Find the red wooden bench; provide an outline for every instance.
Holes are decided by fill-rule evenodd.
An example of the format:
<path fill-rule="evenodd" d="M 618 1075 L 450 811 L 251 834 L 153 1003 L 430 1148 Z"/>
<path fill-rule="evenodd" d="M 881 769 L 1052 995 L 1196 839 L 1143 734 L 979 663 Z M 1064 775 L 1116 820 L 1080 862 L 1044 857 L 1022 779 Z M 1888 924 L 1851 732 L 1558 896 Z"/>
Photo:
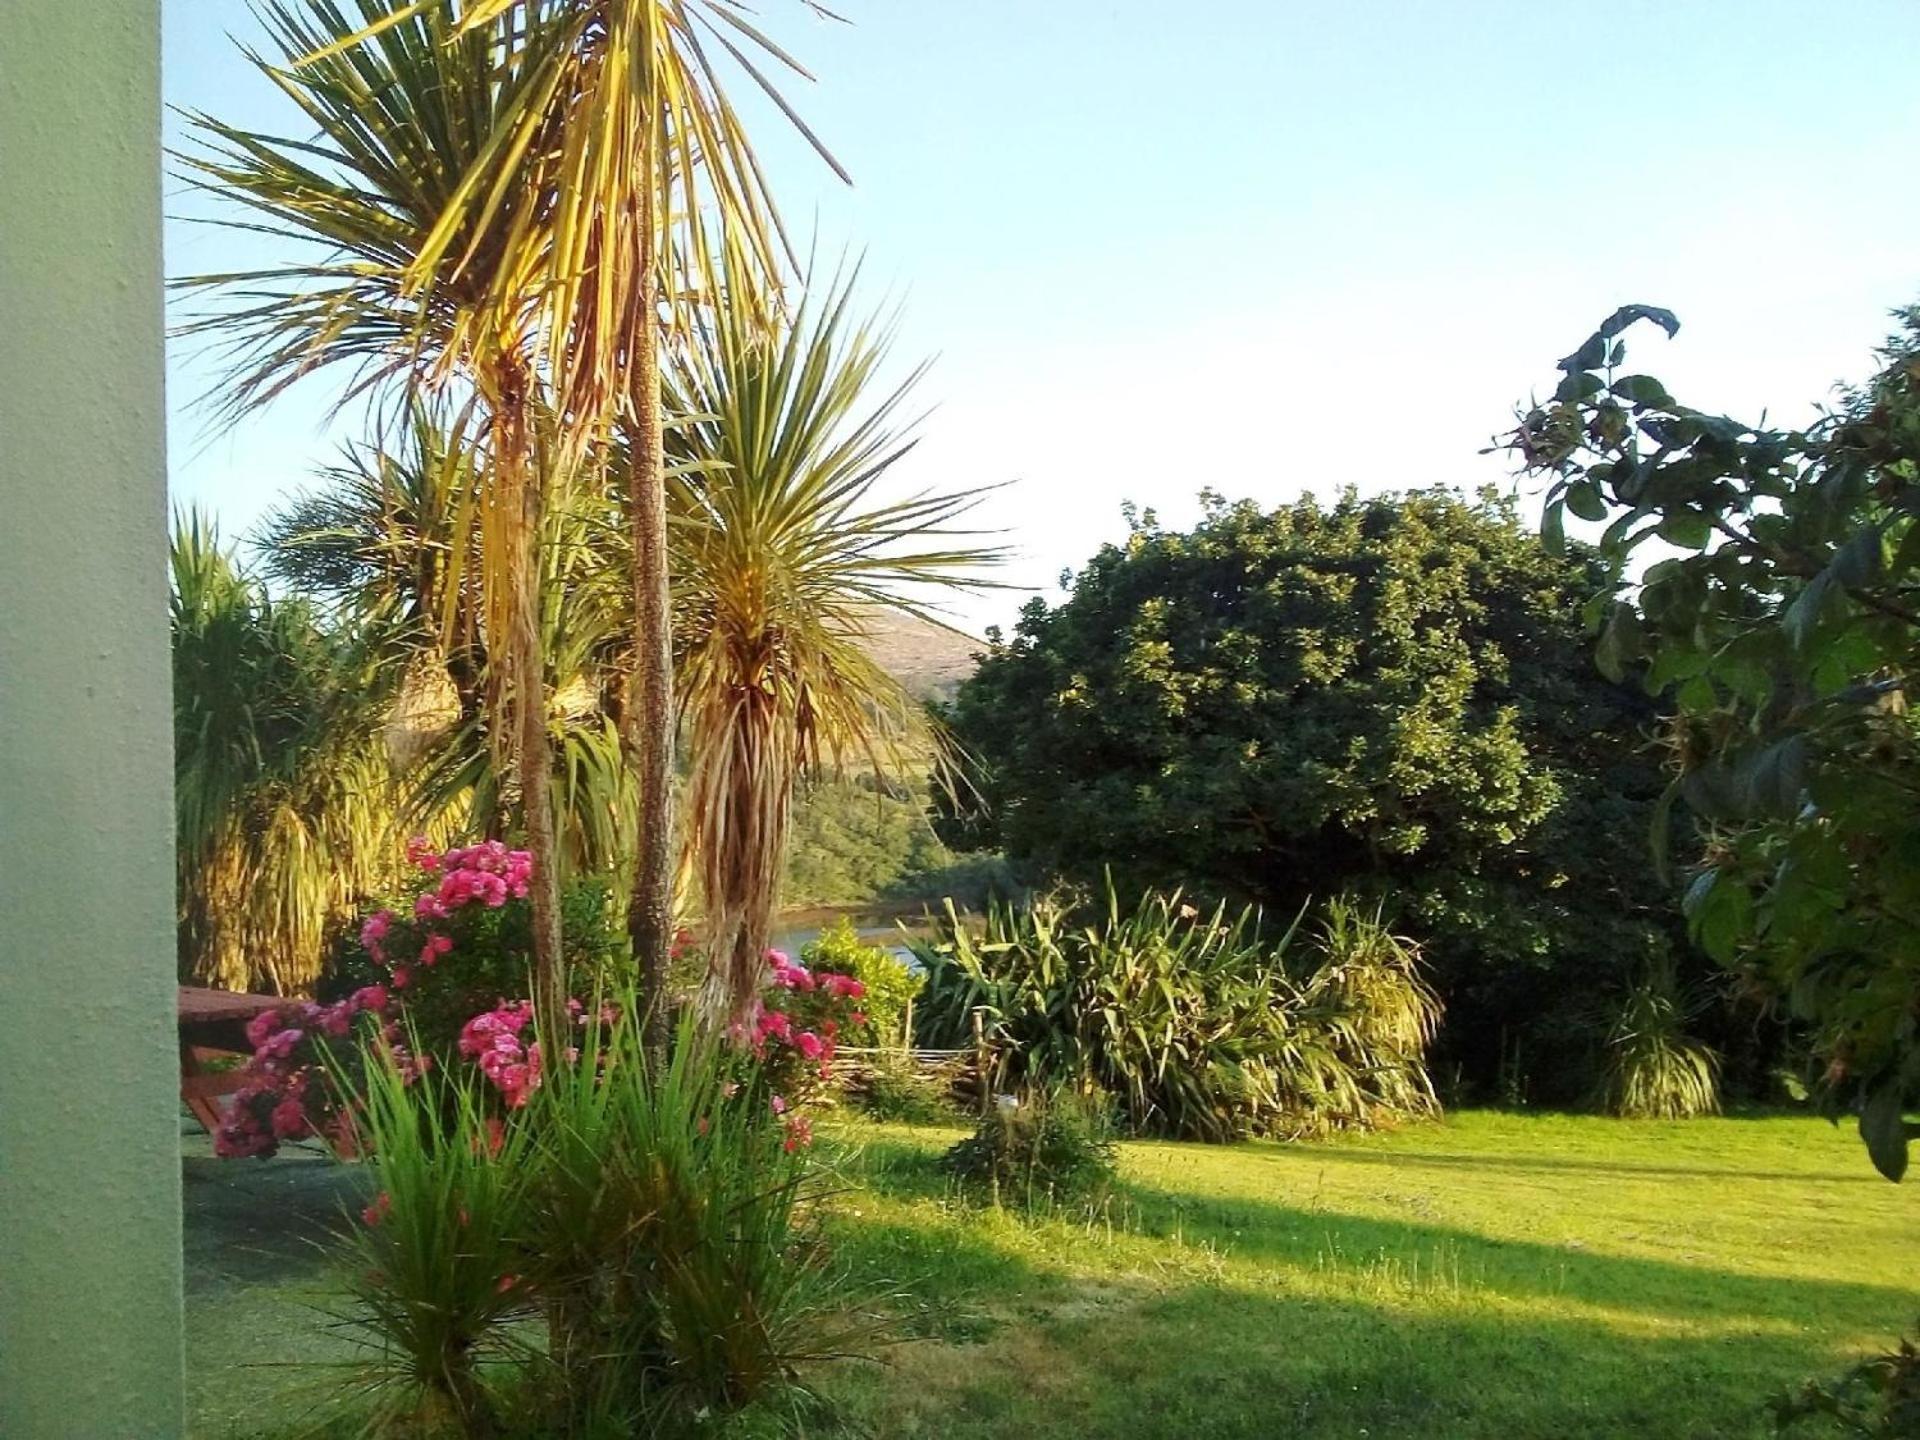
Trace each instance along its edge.
<path fill-rule="evenodd" d="M 245 1033 L 247 1023 L 258 1015 L 288 1003 L 284 998 L 185 986 L 178 990 L 178 1020 L 182 1100 L 199 1123 L 211 1134 L 222 1120 L 219 1097 L 236 1092 L 243 1083 L 238 1067 L 209 1070 L 207 1062 L 252 1054 Z"/>

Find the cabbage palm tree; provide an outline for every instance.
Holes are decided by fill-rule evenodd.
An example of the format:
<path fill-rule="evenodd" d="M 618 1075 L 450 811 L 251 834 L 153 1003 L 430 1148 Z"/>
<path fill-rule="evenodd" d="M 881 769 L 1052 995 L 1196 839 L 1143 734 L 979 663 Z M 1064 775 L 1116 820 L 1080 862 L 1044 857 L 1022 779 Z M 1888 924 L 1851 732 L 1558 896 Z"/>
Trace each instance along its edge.
<path fill-rule="evenodd" d="M 937 743 L 925 709 L 860 644 L 870 617 L 885 607 L 925 615 L 933 592 L 986 583 L 979 570 L 1001 556 L 952 527 L 979 491 L 885 500 L 875 490 L 915 442 L 898 421 L 924 366 L 877 396 L 873 387 L 888 358 L 890 327 L 851 314 L 851 280 L 834 280 L 785 317 L 755 294 L 753 276 L 736 269 L 685 345 L 672 350 L 668 376 L 675 597 L 676 671 L 690 754 L 688 855 L 702 897 L 711 963 L 701 1008 L 712 1022 L 751 1021 L 787 843 L 795 786 L 803 772 L 859 756 L 881 773 L 923 764 Z"/>
<path fill-rule="evenodd" d="M 549 495 L 591 465 L 624 419 L 638 447 L 633 491 L 637 729 L 647 813 L 633 911 L 636 950 L 645 965 L 663 963 L 667 924 L 666 800 L 668 683 L 657 360 L 664 313 L 692 287 L 674 277 L 708 270 L 705 207 L 711 203 L 724 245 L 774 267 L 773 210 L 741 124 L 717 83 L 702 35 L 778 98 L 752 53 L 787 59 L 729 0 L 356 0 L 351 16 L 343 0 L 263 0 L 261 13 L 281 55 L 254 61 L 306 115 L 318 138 L 295 141 L 194 117 L 204 149 L 185 159 L 190 174 L 259 212 L 256 228 L 320 245 L 326 253 L 312 262 L 188 282 L 227 294 L 231 304 L 189 328 L 225 334 L 232 344 L 231 412 L 267 402 L 314 369 L 347 366 L 350 395 L 384 386 L 440 389 L 479 414 L 484 488 L 476 503 L 486 640 L 498 657 L 493 707 L 509 718 L 525 829 L 538 863 L 533 898 L 538 997 L 556 1014 L 561 993 L 558 895 L 539 617 L 540 524 Z"/>

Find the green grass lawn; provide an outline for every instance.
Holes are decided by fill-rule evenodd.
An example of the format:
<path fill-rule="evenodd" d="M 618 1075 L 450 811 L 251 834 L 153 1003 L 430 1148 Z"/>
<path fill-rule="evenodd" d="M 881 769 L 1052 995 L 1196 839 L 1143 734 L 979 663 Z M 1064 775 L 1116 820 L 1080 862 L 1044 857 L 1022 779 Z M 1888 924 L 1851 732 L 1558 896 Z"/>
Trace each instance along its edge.
<path fill-rule="evenodd" d="M 1123 1187 L 1101 1214 L 1023 1220 L 958 1202 L 931 1162 L 959 1132 L 843 1124 L 830 1137 L 848 1179 L 830 1226 L 838 1260 L 863 1281 L 894 1294 L 908 1334 L 879 1367 L 848 1366 L 821 1381 L 848 1434 L 887 1437 L 1383 1437 L 1755 1436 L 1769 1434 L 1765 1395 L 1884 1346 L 1919 1313 L 1920 1193 L 1877 1178 L 1852 1134 L 1803 1117 L 1660 1123 L 1469 1112 L 1438 1125 L 1335 1143 L 1222 1147 L 1148 1143 L 1123 1146 Z M 311 1309 L 324 1275 L 274 1225 L 228 1244 L 223 1232 L 254 1213 L 222 1192 L 230 1168 L 258 1187 L 280 1166 L 305 1166 L 293 1230 L 311 1221 L 332 1167 L 305 1160 L 192 1172 L 188 1244 L 206 1272 L 192 1294 L 190 1333 L 200 1434 L 229 1435 L 282 1373 L 235 1370 L 236 1363 L 337 1353 Z"/>

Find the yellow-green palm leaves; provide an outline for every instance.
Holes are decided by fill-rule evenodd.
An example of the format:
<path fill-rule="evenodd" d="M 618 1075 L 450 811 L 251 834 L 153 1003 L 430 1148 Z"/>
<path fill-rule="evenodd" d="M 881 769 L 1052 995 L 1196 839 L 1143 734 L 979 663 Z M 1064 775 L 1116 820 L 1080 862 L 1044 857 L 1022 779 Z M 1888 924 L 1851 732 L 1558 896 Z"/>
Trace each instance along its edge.
<path fill-rule="evenodd" d="M 281 54 L 256 60 L 304 115 L 316 138 L 291 140 L 196 117 L 205 149 L 185 161 L 200 182 L 251 207 L 267 231 L 320 246 L 313 262 L 189 282 L 224 293 L 228 303 L 190 328 L 225 335 L 231 348 L 233 412 L 267 401 L 313 369 L 344 364 L 353 371 L 348 394 L 389 382 L 443 388 L 482 415 L 478 533 L 486 637 L 511 710 L 520 784 L 522 814 L 537 865 L 533 897 L 542 1000 L 559 1000 L 556 854 L 547 774 L 539 586 L 542 519 L 550 494 L 596 458 L 624 413 L 654 414 L 661 305 L 686 287 L 659 284 L 671 261 L 704 275 L 708 203 L 726 246 L 770 266 L 772 209 L 742 126 L 716 80 L 706 46 L 725 52 L 771 93 L 752 53 L 785 58 L 729 0 L 361 0 L 265 0 L 260 12 Z M 636 468 L 657 494 L 659 466 Z"/>
<path fill-rule="evenodd" d="M 377 616 L 354 628 L 322 627 L 305 603 L 274 600 L 238 568 L 204 520 L 186 516 L 176 522 L 171 557 L 180 969 L 183 977 L 233 988 L 291 992 L 316 978 L 327 928 L 350 917 L 356 904 L 384 881 L 398 844 L 396 799 L 381 738 L 396 673 Z"/>
<path fill-rule="evenodd" d="M 753 1004 L 781 871 L 796 780 L 805 769 L 858 757 L 881 768 L 928 758 L 929 725 L 921 705 L 873 661 L 860 642 L 867 621 L 880 606 L 924 612 L 930 589 L 983 583 L 978 570 L 1000 556 L 953 526 L 978 492 L 881 499 L 875 488 L 913 444 L 897 423 L 920 371 L 875 397 L 888 349 L 888 331 L 850 313 L 851 284 L 830 283 L 784 320 L 738 275 L 670 359 L 667 387 L 675 475 L 672 498 L 677 688 L 690 753 L 688 854 L 703 898 L 713 969 L 703 1005 L 710 1017 L 739 1016 Z"/>

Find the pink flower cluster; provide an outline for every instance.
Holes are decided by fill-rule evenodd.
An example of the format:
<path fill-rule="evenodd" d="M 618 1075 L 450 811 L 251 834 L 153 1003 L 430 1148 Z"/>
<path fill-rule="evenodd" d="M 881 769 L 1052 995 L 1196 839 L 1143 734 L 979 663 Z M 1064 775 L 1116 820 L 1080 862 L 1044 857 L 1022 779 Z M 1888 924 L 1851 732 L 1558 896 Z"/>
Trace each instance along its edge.
<path fill-rule="evenodd" d="M 409 857 L 422 868 L 442 875 L 438 889 L 422 894 L 415 903 L 417 918 L 446 918 L 453 910 L 475 902 L 496 908 L 505 904 L 509 898 L 525 898 L 528 893 L 534 863 L 528 851 L 510 850 L 498 840 L 489 840 L 470 847 L 451 849 L 437 856 L 419 840 L 409 844 Z"/>
<path fill-rule="evenodd" d="M 769 950 L 766 956 L 770 972 L 769 983 L 773 989 L 790 992 L 801 1007 L 818 1016 L 812 1025 L 797 1024 L 791 1011 L 764 1006 L 755 1021 L 751 1037 L 754 1052 L 764 1058 L 770 1045 L 786 1046 L 803 1061 L 816 1067 L 820 1079 L 827 1080 L 837 1043 L 840 1021 L 825 1012 L 834 1002 L 857 1001 L 865 996 L 865 985 L 855 977 L 826 971 L 818 976 L 779 950 Z M 857 1011 L 852 1015 L 856 1024 L 861 1018 Z"/>
<path fill-rule="evenodd" d="M 539 1086 L 541 1073 L 541 1048 L 537 1040 L 524 1044 L 520 1034 L 533 1022 L 532 1004 L 524 1002 L 505 1004 L 471 1018 L 463 1028 L 458 1043 L 459 1053 L 477 1062 L 483 1074 L 501 1091 L 511 1109 L 524 1106 L 532 1090 Z"/>
<path fill-rule="evenodd" d="M 215 1153 L 223 1158 L 270 1157 L 282 1141 L 302 1139 L 326 1130 L 342 1141 L 350 1134 L 351 1118 L 344 1113 L 328 1115 L 329 1100 L 319 1072 L 318 1042 L 325 1038 L 342 1039 L 350 1034 L 357 1014 L 384 1015 L 391 1000 L 386 986 L 371 985 L 330 1006 L 304 1000 L 261 1013 L 248 1022 L 245 1035 L 254 1052 L 246 1068 L 246 1080 L 214 1136 Z"/>

